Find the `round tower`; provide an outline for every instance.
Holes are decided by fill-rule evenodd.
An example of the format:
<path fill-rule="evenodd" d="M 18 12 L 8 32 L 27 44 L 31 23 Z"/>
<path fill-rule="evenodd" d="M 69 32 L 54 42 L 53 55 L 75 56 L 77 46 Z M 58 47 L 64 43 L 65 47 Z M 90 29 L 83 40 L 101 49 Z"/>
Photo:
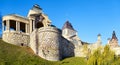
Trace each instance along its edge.
<path fill-rule="evenodd" d="M 62 59 L 61 49 L 60 44 L 62 42 L 61 37 L 61 31 L 59 29 L 52 27 L 43 27 L 38 29 L 38 34 L 37 32 L 38 36 L 38 48 L 37 46 L 38 50 L 37 48 L 38 51 L 37 52 L 39 56 L 48 60 L 56 61 Z"/>
<path fill-rule="evenodd" d="M 96 49 L 97 48 L 101 46 L 102 43 L 101 38 L 101 34 L 98 34 L 97 37 L 97 42 L 95 44 Z"/>
<path fill-rule="evenodd" d="M 98 34 L 97 38 L 98 36 L 98 39 L 96 40 L 101 41 L 101 34 Z"/>

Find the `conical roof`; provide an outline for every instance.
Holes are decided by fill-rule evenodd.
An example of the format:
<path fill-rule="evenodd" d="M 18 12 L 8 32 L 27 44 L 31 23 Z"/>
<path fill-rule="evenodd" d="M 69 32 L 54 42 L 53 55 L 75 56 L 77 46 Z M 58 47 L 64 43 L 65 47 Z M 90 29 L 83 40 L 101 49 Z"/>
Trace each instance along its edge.
<path fill-rule="evenodd" d="M 66 21 L 62 29 L 62 30 L 66 28 L 73 30 L 74 30 L 74 29 L 70 22 L 68 21 Z"/>
<path fill-rule="evenodd" d="M 113 39 L 118 40 L 116 36 L 115 32 L 114 30 L 112 34 L 112 38 L 111 41 Z"/>

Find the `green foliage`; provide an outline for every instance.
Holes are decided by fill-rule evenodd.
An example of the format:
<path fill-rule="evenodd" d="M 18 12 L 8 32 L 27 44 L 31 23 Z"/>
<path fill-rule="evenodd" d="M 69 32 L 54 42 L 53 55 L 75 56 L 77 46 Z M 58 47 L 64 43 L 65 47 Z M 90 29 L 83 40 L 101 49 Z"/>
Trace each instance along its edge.
<path fill-rule="evenodd" d="M 116 58 L 113 63 L 110 64 L 112 65 L 120 65 L 120 58 Z"/>
<path fill-rule="evenodd" d="M 94 51 L 93 55 L 90 56 L 88 60 L 87 65 L 97 65 L 98 63 L 97 62 L 98 60 L 101 55 L 101 53 L 99 49 L 98 49 Z"/>
<path fill-rule="evenodd" d="M 117 57 L 116 58 L 114 52 L 110 50 L 109 46 L 105 46 L 104 49 L 103 53 L 101 50 L 101 49 L 94 50 L 96 51 L 92 54 L 94 55 L 91 55 L 87 63 L 87 65 L 111 65 L 111 64 L 115 62 L 113 61 L 115 61 Z"/>
<path fill-rule="evenodd" d="M 68 58 L 63 60 L 58 64 L 63 65 L 86 65 L 86 60 L 84 58 L 76 57 L 70 57 L 72 58 Z"/>

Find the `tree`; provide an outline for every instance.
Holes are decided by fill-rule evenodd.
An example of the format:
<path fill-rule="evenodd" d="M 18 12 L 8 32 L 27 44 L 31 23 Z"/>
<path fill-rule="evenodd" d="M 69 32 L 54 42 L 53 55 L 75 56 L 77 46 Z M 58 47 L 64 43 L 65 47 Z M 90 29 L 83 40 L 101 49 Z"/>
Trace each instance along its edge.
<path fill-rule="evenodd" d="M 110 48 L 107 44 L 104 48 L 104 51 L 102 53 L 101 49 L 99 49 L 95 50 L 93 54 L 89 57 L 87 64 L 88 65 L 111 65 L 116 59 L 116 57 L 114 52 L 110 50 Z"/>
<path fill-rule="evenodd" d="M 104 61 L 103 65 L 107 64 L 108 65 L 109 65 L 114 62 L 115 58 L 115 53 L 111 50 L 110 49 L 110 48 L 107 44 L 104 48 L 104 53 L 103 51 L 102 56 L 103 60 L 104 58 L 103 63 Z"/>
<path fill-rule="evenodd" d="M 100 49 L 97 49 L 97 51 L 96 49 L 92 55 L 91 54 L 88 60 L 87 65 L 98 65 L 98 59 L 101 58 L 101 53 Z"/>

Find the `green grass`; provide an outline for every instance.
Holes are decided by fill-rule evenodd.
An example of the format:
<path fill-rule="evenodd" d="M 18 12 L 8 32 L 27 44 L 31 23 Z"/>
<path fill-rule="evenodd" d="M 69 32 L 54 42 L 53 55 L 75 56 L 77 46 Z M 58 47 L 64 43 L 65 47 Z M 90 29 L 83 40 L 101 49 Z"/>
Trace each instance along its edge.
<path fill-rule="evenodd" d="M 86 65 L 87 64 L 85 58 L 75 57 L 70 57 L 72 58 L 68 58 L 63 60 L 58 63 L 61 65 Z"/>
<path fill-rule="evenodd" d="M 0 39 L 0 65 L 86 65 L 86 60 L 83 58 L 75 57 L 67 58 L 61 61 L 48 61 L 39 57 L 40 56 L 35 55 L 31 49 L 32 48 L 26 47 L 22 47 L 10 44 L 5 42 Z"/>

